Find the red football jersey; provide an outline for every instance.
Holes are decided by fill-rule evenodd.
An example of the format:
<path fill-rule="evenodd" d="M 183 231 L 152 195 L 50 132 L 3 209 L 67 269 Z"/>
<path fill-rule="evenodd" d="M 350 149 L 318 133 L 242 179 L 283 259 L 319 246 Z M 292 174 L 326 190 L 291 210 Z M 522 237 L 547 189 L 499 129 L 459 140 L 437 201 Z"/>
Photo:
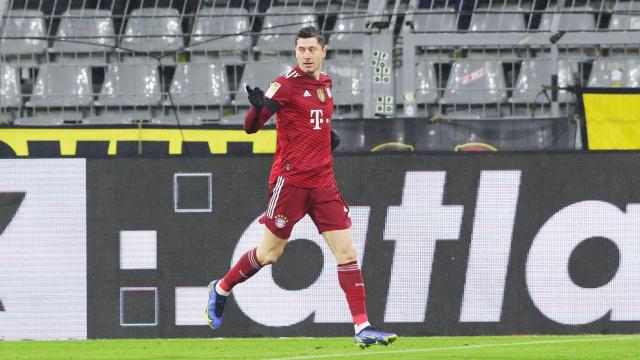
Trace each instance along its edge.
<path fill-rule="evenodd" d="M 297 66 L 288 73 L 276 78 L 264 95 L 278 102 L 280 109 L 276 114 L 277 145 L 270 177 L 270 183 L 275 183 L 278 176 L 282 175 L 286 181 L 303 188 L 312 188 L 328 186 L 334 183 L 333 162 L 331 147 L 331 121 L 334 105 L 331 92 L 332 82 L 330 77 L 322 72 L 318 80 L 304 73 Z"/>

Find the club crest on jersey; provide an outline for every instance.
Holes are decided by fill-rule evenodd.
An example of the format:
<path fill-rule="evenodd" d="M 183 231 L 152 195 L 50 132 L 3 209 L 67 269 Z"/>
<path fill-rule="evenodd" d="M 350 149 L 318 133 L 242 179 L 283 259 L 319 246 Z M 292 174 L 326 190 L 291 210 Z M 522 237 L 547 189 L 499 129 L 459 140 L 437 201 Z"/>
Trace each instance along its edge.
<path fill-rule="evenodd" d="M 318 88 L 317 90 L 317 94 L 318 98 L 321 102 L 325 102 L 325 98 L 324 89 L 322 88 Z"/>
<path fill-rule="evenodd" d="M 279 214 L 275 216 L 275 226 L 279 229 L 281 229 L 285 227 L 288 221 L 288 219 L 283 215 Z"/>
<path fill-rule="evenodd" d="M 265 93 L 265 97 L 270 98 L 272 98 L 281 86 L 281 84 L 277 82 L 272 82 L 270 86 L 266 92 Z"/>

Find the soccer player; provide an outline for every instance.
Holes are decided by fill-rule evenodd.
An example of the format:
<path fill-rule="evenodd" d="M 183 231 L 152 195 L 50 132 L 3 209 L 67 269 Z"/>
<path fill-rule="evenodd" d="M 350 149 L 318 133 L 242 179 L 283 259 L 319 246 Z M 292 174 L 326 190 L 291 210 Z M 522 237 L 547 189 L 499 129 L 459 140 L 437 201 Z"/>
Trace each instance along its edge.
<path fill-rule="evenodd" d="M 223 278 L 209 283 L 209 301 L 206 313 L 209 324 L 214 329 L 221 325 L 225 302 L 233 287 L 257 273 L 262 267 L 276 262 L 282 253 L 295 224 L 308 213 L 336 257 L 339 286 L 343 289 L 352 317 L 355 330 L 354 342 L 360 347 L 367 347 L 374 344 L 388 345 L 397 339 L 397 335 L 379 330 L 370 325 L 365 306 L 365 288 L 350 233 L 351 221 L 348 207 L 338 190 L 333 171 L 332 144 L 336 146 L 340 139 L 331 130 L 331 120 L 334 104 L 331 91 L 332 83 L 331 78 L 320 70 L 326 53 L 324 36 L 314 27 L 304 27 L 297 34 L 295 41 L 295 52 L 298 64 L 292 71 L 276 78 L 266 92 L 246 85 L 251 108 L 245 119 L 244 129 L 248 133 L 254 133 L 261 129 L 272 115 L 276 113 L 277 145 L 269 181 L 270 190 L 267 209 L 259 221 L 265 225 L 264 236 L 259 246 L 245 253 Z"/>

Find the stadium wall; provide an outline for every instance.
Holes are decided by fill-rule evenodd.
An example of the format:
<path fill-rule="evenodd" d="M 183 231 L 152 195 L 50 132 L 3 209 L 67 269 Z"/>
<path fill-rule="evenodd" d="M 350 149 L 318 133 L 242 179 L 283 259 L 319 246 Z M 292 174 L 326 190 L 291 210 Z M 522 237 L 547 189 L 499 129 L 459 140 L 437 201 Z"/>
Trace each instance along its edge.
<path fill-rule="evenodd" d="M 308 217 L 298 224 L 282 259 L 236 289 L 227 309 L 223 328 L 213 333 L 206 325 L 204 314 L 208 281 L 223 274 L 234 260 L 261 240 L 262 229 L 257 220 L 266 206 L 270 155 L 171 159 L 0 159 L 0 339 L 57 339 L 159 337 L 349 336 L 353 330 L 337 279 L 334 259 Z M 640 170 L 640 152 L 599 152 L 595 153 L 492 153 L 337 156 L 336 178 L 350 207 L 354 239 L 368 290 L 370 320 L 402 335 L 432 335 L 630 333 L 640 331 L 640 206 L 640 187 L 634 177 Z"/>

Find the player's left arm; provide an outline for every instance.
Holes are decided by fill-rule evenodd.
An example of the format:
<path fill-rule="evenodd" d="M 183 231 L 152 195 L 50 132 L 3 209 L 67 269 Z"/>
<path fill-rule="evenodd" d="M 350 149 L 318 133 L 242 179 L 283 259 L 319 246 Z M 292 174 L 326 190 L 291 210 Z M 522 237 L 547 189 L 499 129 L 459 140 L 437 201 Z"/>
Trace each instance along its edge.
<path fill-rule="evenodd" d="M 280 106 L 276 101 L 264 96 L 264 92 L 256 86 L 253 90 L 248 84 L 246 88 L 248 95 L 249 101 L 252 105 L 248 113 L 245 118 L 244 127 L 245 132 L 249 134 L 254 133 L 261 129 L 264 125 L 271 117 L 275 113 L 279 111 Z"/>

